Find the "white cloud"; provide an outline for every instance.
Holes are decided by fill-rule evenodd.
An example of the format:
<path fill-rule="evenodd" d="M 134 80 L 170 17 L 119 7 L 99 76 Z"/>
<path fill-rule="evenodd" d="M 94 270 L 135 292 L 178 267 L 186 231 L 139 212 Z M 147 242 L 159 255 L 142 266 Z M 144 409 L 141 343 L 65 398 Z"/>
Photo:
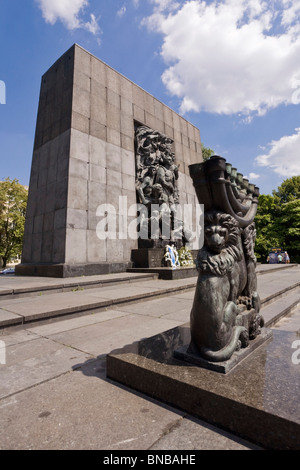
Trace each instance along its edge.
<path fill-rule="evenodd" d="M 285 136 L 276 141 L 273 141 L 268 145 L 269 149 L 268 153 L 262 154 L 255 158 L 258 165 L 270 168 L 276 173 L 283 177 L 287 177 L 287 178 L 300 175 L 300 128 L 295 129 L 295 134 L 289 136 Z"/>
<path fill-rule="evenodd" d="M 47 23 L 54 24 L 59 20 L 70 30 L 81 28 L 85 29 L 95 35 L 100 32 L 100 29 L 94 14 L 90 14 L 90 21 L 84 22 L 80 17 L 80 15 L 89 4 L 88 0 L 35 0 L 42 12 L 43 17 Z"/>
<path fill-rule="evenodd" d="M 83 24 L 84 28 L 88 30 L 90 32 L 95 35 L 99 33 L 100 31 L 100 29 L 98 23 L 94 14 L 92 14 L 90 15 L 91 21 Z"/>
<path fill-rule="evenodd" d="M 124 4 L 117 12 L 117 16 L 121 17 L 125 15 L 124 14 L 126 13 L 126 7 Z"/>
<path fill-rule="evenodd" d="M 283 1 L 285 8 L 282 15 L 282 20 L 283 24 L 288 25 L 292 24 L 295 20 L 295 19 L 299 19 L 300 11 L 300 1 L 298 0 L 283 0 Z"/>
<path fill-rule="evenodd" d="M 249 174 L 249 179 L 250 181 L 259 179 L 260 177 L 260 175 L 256 173 L 252 172 Z"/>
<path fill-rule="evenodd" d="M 172 0 L 150 0 L 155 6 L 155 11 L 169 11 L 176 10 L 180 5 L 181 4 L 176 1 Z"/>
<path fill-rule="evenodd" d="M 229 115 L 239 113 L 249 118 L 244 122 L 251 122 L 251 116 L 262 115 L 281 104 L 297 104 L 293 98 L 295 83 L 300 83 L 300 26 L 299 21 L 300 1 L 280 0 L 274 1 L 252 0 L 230 0 L 212 1 L 190 0 L 180 3 L 170 0 L 152 0 L 154 7 L 152 15 L 144 19 L 143 24 L 153 31 L 163 34 L 163 42 L 161 53 L 167 67 L 162 76 L 163 82 L 170 93 L 180 98 L 182 114 L 189 111 L 198 112 L 202 110 L 214 113 Z"/>

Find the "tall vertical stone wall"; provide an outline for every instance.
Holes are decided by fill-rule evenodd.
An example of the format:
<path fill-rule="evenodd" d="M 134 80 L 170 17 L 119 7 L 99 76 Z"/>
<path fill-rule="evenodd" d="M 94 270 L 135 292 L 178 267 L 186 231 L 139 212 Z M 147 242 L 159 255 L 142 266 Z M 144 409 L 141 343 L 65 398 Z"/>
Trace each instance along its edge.
<path fill-rule="evenodd" d="M 18 274 L 62 277 L 124 271 L 131 265 L 131 250 L 137 248 L 137 240 L 128 239 L 99 239 L 96 229 L 100 219 L 97 215 L 97 206 L 107 203 L 112 204 L 119 216 L 119 196 L 127 196 L 128 207 L 136 203 L 134 129 L 135 123 L 145 125 L 162 133 L 174 140 L 176 160 L 179 170 L 178 186 L 181 204 L 196 204 L 197 200 L 188 169 L 188 165 L 202 161 L 201 145 L 199 130 L 162 103 L 79 46 L 74 44 L 42 77 L 29 190 L 29 197 L 26 218 L 22 263 L 17 270 Z M 134 219 L 133 215 L 127 217 L 127 224 Z"/>

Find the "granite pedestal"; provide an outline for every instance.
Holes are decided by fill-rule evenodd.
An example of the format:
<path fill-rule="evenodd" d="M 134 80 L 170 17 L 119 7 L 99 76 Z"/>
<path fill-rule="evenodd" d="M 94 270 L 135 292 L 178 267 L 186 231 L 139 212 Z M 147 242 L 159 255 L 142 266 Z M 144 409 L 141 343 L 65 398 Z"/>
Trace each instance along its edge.
<path fill-rule="evenodd" d="M 125 272 L 132 266 L 132 262 L 103 262 L 101 263 L 69 264 L 65 263 L 48 263 L 42 264 L 25 263 L 17 266 L 17 270 L 16 274 L 22 276 L 38 276 L 43 277 L 66 278 L 71 278 L 81 276 L 87 276 L 103 274 L 121 273 Z"/>
<path fill-rule="evenodd" d="M 199 276 L 195 265 L 188 266 L 181 266 L 173 268 L 162 265 L 163 257 L 165 252 L 164 248 L 139 248 L 132 251 L 131 256 L 132 266 L 128 270 L 128 272 L 154 273 L 158 274 L 159 278 L 167 280 L 180 279 Z M 195 262 L 197 256 L 198 250 L 190 250 L 195 264 Z"/>
<path fill-rule="evenodd" d="M 255 340 L 251 341 L 248 347 L 240 349 L 234 352 L 230 359 L 224 361 L 216 362 L 204 359 L 199 355 L 189 351 L 189 344 L 180 347 L 174 351 L 174 356 L 180 360 L 184 361 L 188 364 L 193 365 L 207 369 L 213 370 L 225 374 L 229 372 L 248 356 L 256 349 L 272 337 L 272 331 L 267 329 L 263 328 L 261 333 Z"/>
<path fill-rule="evenodd" d="M 227 374 L 223 374 L 187 363 L 174 357 L 174 351 L 183 346 L 189 344 L 190 338 L 189 323 L 147 339 L 129 345 L 122 349 L 111 352 L 107 357 L 107 373 L 108 377 L 131 388 L 183 410 L 187 413 L 216 425 L 267 449 L 280 450 L 300 450 L 300 403 L 299 399 L 300 381 L 300 365 L 292 362 L 292 344 L 297 338 L 297 334 L 273 330 L 273 335 Z"/>

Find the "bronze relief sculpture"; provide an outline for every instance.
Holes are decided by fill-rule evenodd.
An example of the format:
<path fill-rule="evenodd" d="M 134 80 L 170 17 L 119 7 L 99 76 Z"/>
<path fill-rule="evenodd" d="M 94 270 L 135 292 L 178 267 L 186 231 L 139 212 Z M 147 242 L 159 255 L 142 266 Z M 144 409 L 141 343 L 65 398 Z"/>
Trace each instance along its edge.
<path fill-rule="evenodd" d="M 145 216 L 144 225 L 147 227 L 144 233 L 148 233 L 147 238 L 152 239 L 169 241 L 173 239 L 172 233 L 175 227 L 174 221 L 176 217 L 176 212 L 179 201 L 179 195 L 177 187 L 178 173 L 172 139 L 163 134 L 144 125 L 137 125 L 135 131 L 136 174 L 136 185 L 137 201 L 143 208 Z M 157 233 L 153 235 L 153 227 L 158 227 Z M 152 224 L 152 234 L 151 231 L 151 222 L 155 222 L 155 218 L 158 222 Z"/>

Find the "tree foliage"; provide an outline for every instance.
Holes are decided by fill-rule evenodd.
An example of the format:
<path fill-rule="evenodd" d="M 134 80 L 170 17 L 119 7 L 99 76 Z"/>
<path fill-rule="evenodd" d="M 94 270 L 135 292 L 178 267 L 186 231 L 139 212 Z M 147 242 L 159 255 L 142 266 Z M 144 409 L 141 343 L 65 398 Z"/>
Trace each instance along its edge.
<path fill-rule="evenodd" d="M 277 191 L 273 191 L 273 195 L 274 197 L 278 197 L 281 203 L 285 203 L 293 200 L 300 199 L 300 176 L 295 176 L 285 180 L 278 188 Z"/>
<path fill-rule="evenodd" d="M 256 252 L 258 259 L 262 261 L 266 260 L 271 247 L 276 246 L 280 246 L 280 240 L 278 236 L 274 222 L 279 214 L 280 210 L 276 202 L 274 197 L 270 195 L 260 195 L 259 200 L 256 218 L 255 220 L 257 233 L 256 242 Z"/>
<path fill-rule="evenodd" d="M 299 262 L 300 258 L 300 176 L 295 176 L 284 181 L 278 189 L 273 191 L 272 195 L 260 195 L 257 213 L 255 221 L 257 230 L 256 249 L 256 254 L 259 261 L 265 262 L 269 252 L 272 247 L 281 247 L 288 252 L 292 261 Z"/>
<path fill-rule="evenodd" d="M 291 253 L 295 260 L 298 260 L 300 253 L 300 199 L 294 199 L 281 205 L 281 212 L 280 216 L 278 220 L 278 231 L 283 241 L 284 247 L 287 251 Z"/>
<path fill-rule="evenodd" d="M 213 154 L 214 156 L 214 150 L 210 149 L 211 148 L 205 147 L 202 143 L 201 145 L 202 149 L 202 153 L 203 161 L 205 161 L 209 159 Z"/>
<path fill-rule="evenodd" d="M 0 256 L 2 259 L 3 267 L 5 267 L 10 258 L 21 254 L 22 250 L 22 244 L 24 232 L 25 216 L 27 203 L 28 193 L 27 189 L 19 183 L 18 179 L 11 180 L 7 177 L 4 181 L 0 182 Z"/>

